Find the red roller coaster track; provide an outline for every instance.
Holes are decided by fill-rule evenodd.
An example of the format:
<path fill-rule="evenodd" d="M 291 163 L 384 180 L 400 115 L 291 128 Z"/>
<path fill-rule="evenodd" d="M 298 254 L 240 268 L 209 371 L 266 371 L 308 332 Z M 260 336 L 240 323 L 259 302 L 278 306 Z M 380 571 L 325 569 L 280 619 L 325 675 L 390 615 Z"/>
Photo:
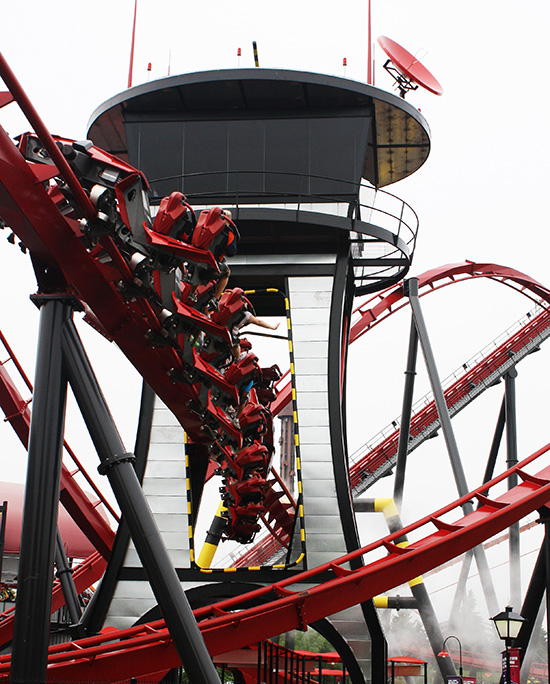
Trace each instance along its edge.
<path fill-rule="evenodd" d="M 303 629 L 309 624 L 409 580 L 475 546 L 542 506 L 550 500 L 550 466 L 539 466 L 550 448 L 549 444 L 517 466 L 437 512 L 349 555 L 300 574 L 300 584 L 294 577 L 244 595 L 197 610 L 195 616 L 212 656 L 257 642 L 291 629 Z M 62 156 L 51 154 L 56 168 L 27 162 L 5 132 L 0 129 L 0 215 L 39 261 L 61 273 L 66 285 L 63 292 L 79 300 L 105 333 L 118 346 L 196 441 L 204 440 L 201 417 L 189 407 L 197 399 L 195 386 L 173 380 L 183 371 L 181 357 L 169 346 L 150 346 L 151 331 L 160 331 L 161 321 L 145 298 L 127 299 L 123 296 L 124 285 L 132 286 L 133 275 L 112 237 L 101 236 L 100 243 L 113 262 L 106 268 L 84 247 L 78 222 L 61 214 L 41 183 L 61 172 L 86 218 L 95 214 L 83 189 L 64 166 Z M 180 664 L 169 634 L 161 621 L 126 630 L 50 647 L 48 665 L 50 678 L 111 679 L 150 676 Z M 461 264 L 427 273 L 420 284 L 422 289 L 435 287 L 435 283 L 467 277 L 490 277 L 513 287 L 536 299 L 549 301 L 547 290 L 524 274 L 490 264 Z M 374 305 L 357 310 L 360 318 L 352 327 L 352 339 L 356 339 L 398 307 L 403 294 L 398 286 L 383 300 L 374 297 Z M 74 574 L 78 590 L 89 585 L 105 565 L 99 553 Z M 97 521 L 90 522 L 90 502 L 81 500 L 80 492 L 71 490 L 68 479 L 64 487 L 72 492 L 75 510 L 82 513 L 81 525 L 94 527 Z M 25 419 L 26 408 L 5 381 L 6 397 L 20 417 L 19 426 L 22 438 L 29 425 Z M 523 482 L 504 494 L 488 499 L 488 492 L 514 472 Z M 112 534 L 98 526 L 96 543 L 106 556 Z M 481 506 L 471 514 L 461 518 L 460 507 L 475 497 Z M 346 569 L 347 562 L 360 556 L 365 558 L 365 567 L 354 571 Z M 10 656 L 1 656 L 0 678 L 9 678 Z M 406 549 L 396 543 L 405 534 L 412 542 Z M 527 469 L 532 463 L 540 469 L 534 476 Z M 288 392 L 282 391 L 277 407 L 283 403 Z M 243 607 L 259 600 L 257 607 Z M 230 385 L 224 390 L 236 392 Z"/>
<path fill-rule="evenodd" d="M 305 629 L 309 624 L 405 582 L 485 541 L 531 512 L 544 506 L 550 500 L 550 465 L 532 475 L 525 469 L 550 451 L 550 443 L 498 477 L 432 514 L 351 554 L 300 574 L 300 579 L 308 584 L 302 591 L 295 577 L 195 611 L 195 615 L 212 657 L 251 644 L 292 629 Z M 163 671 L 180 664 L 169 633 L 159 621 L 125 630 L 51 647 L 49 651 L 48 670 L 51 678 L 110 678 L 145 677 L 159 672 L 159 662 Z M 514 488 L 495 498 L 488 498 L 488 491 L 514 473 L 523 481 Z M 468 516 L 460 517 L 461 506 L 475 498 L 481 506 Z M 355 571 L 346 569 L 345 564 L 358 556 L 365 556 L 365 566 Z M 10 662 L 9 656 L 0 657 L 0 677 L 8 677 Z M 411 540 L 410 546 L 402 547 L 395 543 L 406 534 Z M 261 604 L 252 608 L 242 608 L 254 600 Z M 323 582 L 323 573 L 331 572 L 332 578 Z M 457 518 L 450 523 L 448 517 L 454 513 Z M 369 561 L 368 554 L 375 557 Z"/>
<path fill-rule="evenodd" d="M 495 264 L 478 264 L 470 262 L 447 265 L 429 271 L 419 276 L 419 297 L 424 296 L 448 286 L 481 278 L 488 279 L 513 289 L 543 308 L 538 315 L 528 317 L 526 322 L 461 372 L 452 383 L 445 388 L 445 396 L 451 417 L 461 410 L 501 377 L 511 365 L 516 364 L 548 337 L 550 325 L 550 290 L 528 276 L 516 270 Z M 367 443 L 358 457 L 350 459 L 350 481 L 354 496 L 358 496 L 379 478 L 390 471 L 395 464 L 399 434 L 399 419 L 383 432 L 382 438 L 373 445 Z M 354 342 L 378 324 L 409 304 L 402 284 L 392 286 L 372 297 L 354 310 L 354 319 L 349 342 Z M 433 399 L 426 399 L 423 406 L 412 416 L 409 449 L 413 450 L 432 435 L 439 426 L 439 420 Z M 258 564 L 261 560 L 271 559 L 280 550 L 280 544 L 273 537 L 265 537 L 238 558 L 237 563 L 240 567 Z M 274 415 L 278 414 L 290 400 L 290 383 L 280 390 L 272 409 Z"/>

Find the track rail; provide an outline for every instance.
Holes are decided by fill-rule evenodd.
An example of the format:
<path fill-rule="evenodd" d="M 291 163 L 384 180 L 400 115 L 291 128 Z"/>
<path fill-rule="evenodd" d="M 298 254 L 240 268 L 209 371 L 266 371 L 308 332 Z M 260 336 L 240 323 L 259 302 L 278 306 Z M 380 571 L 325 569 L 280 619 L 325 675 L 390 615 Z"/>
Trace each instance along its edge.
<path fill-rule="evenodd" d="M 107 564 L 107 562 L 98 551 L 80 563 L 73 569 L 72 576 L 77 593 L 82 593 L 101 579 Z M 12 640 L 15 612 L 15 607 L 12 607 L 1 614 L 0 631 L 0 645 L 4 646 Z M 52 595 L 51 612 L 53 613 L 65 605 L 65 599 L 61 585 L 58 579 L 54 581 L 52 591 Z"/>
<path fill-rule="evenodd" d="M 443 382 L 444 394 L 450 416 L 454 416 L 487 389 L 495 385 L 506 372 L 533 351 L 550 336 L 550 312 L 545 309 L 530 319 L 513 334 L 508 337 L 499 345 L 489 345 L 486 355 L 483 350 L 474 361 L 466 363 L 447 380 Z M 398 445 L 400 418 L 398 417 L 370 442 L 364 445 L 351 456 L 350 475 L 353 496 L 359 496 L 380 478 L 389 473 L 395 465 Z M 441 426 L 432 393 L 430 393 L 417 402 L 413 410 L 410 429 L 409 453 L 433 435 Z"/>
<path fill-rule="evenodd" d="M 65 449 L 75 462 L 77 469 L 72 472 L 62 463 L 60 491 L 60 501 L 83 532 L 104 558 L 108 559 L 115 534 L 104 516 L 100 514 L 96 504 L 92 502 L 78 484 L 74 478 L 78 471 L 82 473 L 99 498 L 97 503 L 103 503 L 116 520 L 118 516 L 101 494 L 93 481 L 85 471 L 67 443 L 64 442 Z M 0 366 L 0 406 L 6 416 L 5 420 L 10 423 L 25 448 L 27 447 L 31 420 L 30 401 L 23 398 L 8 371 L 4 362 Z M 8 353 L 29 389 L 32 391 L 32 386 L 4 337 L 0 332 L 0 337 Z"/>
<path fill-rule="evenodd" d="M 550 448 L 548 444 L 514 467 L 461 498 L 412 524 L 337 560 L 300 574 L 300 580 L 308 585 L 302 590 L 295 577 L 195 611 L 195 615 L 209 650 L 212 656 L 251 644 L 292 629 L 304 629 L 313 622 L 408 581 L 434 567 L 448 561 L 503 530 L 533 511 L 547 504 L 550 499 L 550 466 L 546 465 L 534 474 L 529 474 L 535 465 L 541 465 Z M 161 621 L 118 632 L 51 647 L 49 651 L 48 670 L 51 679 L 88 678 L 114 680 L 127 677 L 129 672 L 138 677 L 151 675 L 158 671 L 160 661 L 164 669 L 179 665 L 178 658 L 170 636 Z M 522 483 L 494 498 L 488 498 L 489 491 L 516 473 Z M 461 506 L 475 498 L 481 506 L 469 515 L 461 516 Z M 4 655 L 0 660 L 0 678 L 8 678 L 10 658 Z M 360 556 L 364 558 L 365 566 L 357 570 L 347 570 L 346 563 Z M 408 547 L 397 545 L 404 534 L 411 540 Z"/>
<path fill-rule="evenodd" d="M 477 278 L 487 278 L 515 290 L 530 299 L 533 303 L 541 305 L 550 305 L 550 290 L 526 274 L 511 268 L 496 264 L 465 261 L 460 263 L 446 265 L 427 271 L 418 277 L 420 297 L 450 285 L 468 281 Z M 408 299 L 405 295 L 403 283 L 389 287 L 372 297 L 355 309 L 352 315 L 353 319 L 350 332 L 350 343 L 357 340 L 368 331 L 390 316 L 408 305 Z M 291 397 L 290 383 L 283 384 L 286 374 L 279 380 L 277 400 L 272 404 L 272 412 L 275 416 L 287 405 Z"/>
<path fill-rule="evenodd" d="M 451 417 L 464 408 L 505 374 L 507 370 L 524 358 L 550 335 L 550 290 L 521 272 L 495 264 L 479 264 L 466 262 L 433 269 L 419 276 L 419 295 L 424 296 L 445 287 L 477 278 L 487 278 L 514 289 L 542 308 L 537 315 L 530 314 L 503 339 L 490 345 L 450 377 L 445 388 L 445 396 Z M 379 478 L 390 472 L 395 465 L 398 443 L 400 418 L 396 419 L 350 457 L 350 480 L 354 496 L 359 496 Z M 402 284 L 387 288 L 354 310 L 354 321 L 351 329 L 350 342 L 354 342 L 379 323 L 409 304 Z M 414 414 L 411 420 L 410 452 L 435 433 L 440 426 L 435 404 L 429 394 L 413 407 Z M 273 556 L 282 548 L 274 538 L 261 539 L 258 555 L 262 558 Z M 272 405 L 272 415 L 277 415 L 291 399 L 290 385 L 280 387 L 276 401 Z M 257 563 L 253 548 L 245 552 L 247 563 Z M 237 564 L 244 562 L 239 557 Z"/>
<path fill-rule="evenodd" d="M 211 655 L 227 652 L 294 628 L 304 629 L 307 625 L 398 585 L 460 554 L 496 534 L 550 500 L 550 466 L 532 476 L 524 469 L 550 449 L 550 444 L 514 468 L 457 501 L 418 522 L 346 556 L 299 575 L 309 588 L 301 591 L 295 577 L 195 612 L 196 617 Z M 106 337 L 114 341 L 196 442 L 206 442 L 201 415 L 189 407 L 199 401 L 197 386 L 186 381 L 182 359 L 170 345 L 151 346 L 152 337 L 163 334 L 161 320 L 146 298 L 124 296 L 134 286 L 134 276 L 111 236 L 103 235 L 99 240 L 101 248 L 112 258 L 108 266 L 95 259 L 83 243 L 79 222 L 60 213 L 42 183 L 55 176 L 63 174 L 86 219 L 95 220 L 96 211 L 66 165 L 55 144 L 21 93 L 15 92 L 30 120 L 41 124 L 36 128 L 54 163 L 49 169 L 25 160 L 4 131 L 0 128 L 0 215 L 42 266 L 42 286 L 51 275 L 56 286 L 40 294 L 69 296 L 79 301 Z M 129 672 L 141 678 L 152 674 L 180 663 L 171 638 L 162 622 L 51 647 L 48 666 L 50 677 L 101 680 L 126 679 Z M 496 272 L 493 265 L 469 265 L 453 269 L 451 281 L 461 277 L 489 277 L 526 292 L 532 297 L 549 301 L 548 292 L 539 284 L 516 271 Z M 353 340 L 386 315 L 383 303 L 377 301 L 368 313 L 361 308 L 359 321 L 351 328 Z M 513 473 L 521 478 L 523 483 L 494 499 L 487 498 L 487 491 Z M 88 586 L 104 561 L 97 555 L 76 579 Z M 475 512 L 449 523 L 446 516 L 460 514 L 460 507 L 475 496 L 481 505 Z M 347 570 L 346 563 L 362 555 L 367 565 L 357 571 Z M 8 679 L 10 657 L 0 657 L 0 677 Z M 405 548 L 397 544 L 403 534 L 419 537 Z M 434 272 L 423 285 L 433 288 L 442 275 Z M 2 76 L 6 82 L 7 65 L 1 60 Z M 244 606 L 257 600 L 265 603 L 251 608 Z M 238 400 L 235 388 L 226 389 Z M 25 409 L 15 401 L 22 416 Z M 403 297 L 393 292 L 395 301 Z"/>

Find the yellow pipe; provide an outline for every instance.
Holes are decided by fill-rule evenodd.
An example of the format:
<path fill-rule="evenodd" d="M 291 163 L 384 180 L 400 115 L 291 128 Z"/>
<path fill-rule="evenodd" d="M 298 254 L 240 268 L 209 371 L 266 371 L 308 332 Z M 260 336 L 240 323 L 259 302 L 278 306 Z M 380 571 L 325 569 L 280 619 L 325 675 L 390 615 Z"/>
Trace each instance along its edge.
<path fill-rule="evenodd" d="M 210 528 L 207 534 L 205 543 L 204 543 L 197 560 L 197 565 L 202 569 L 206 569 L 210 568 L 220 541 L 222 531 L 226 524 L 226 520 L 222 513 L 227 510 L 222 500 L 219 505 Z"/>

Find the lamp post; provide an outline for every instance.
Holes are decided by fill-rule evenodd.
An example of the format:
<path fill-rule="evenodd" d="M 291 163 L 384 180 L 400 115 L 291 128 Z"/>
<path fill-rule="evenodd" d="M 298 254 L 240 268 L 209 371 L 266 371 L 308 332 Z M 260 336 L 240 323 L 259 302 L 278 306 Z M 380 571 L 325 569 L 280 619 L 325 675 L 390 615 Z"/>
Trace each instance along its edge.
<path fill-rule="evenodd" d="M 513 611 L 512 607 L 507 606 L 504 611 L 491 618 L 495 625 L 495 627 L 500 638 L 505 641 L 505 652 L 506 656 L 505 665 L 506 665 L 504 674 L 506 678 L 505 684 L 511 684 L 510 649 L 512 642 L 518 635 L 522 625 L 526 619 Z M 519 684 L 519 675 L 518 680 L 515 684 Z"/>
<path fill-rule="evenodd" d="M 459 648 L 459 672 L 460 680 L 461 684 L 463 680 L 463 672 L 462 649 L 462 645 L 460 640 L 457 636 L 453 635 L 448 635 L 450 636 L 446 637 L 443 643 L 443 647 L 442 651 L 438 655 L 438 657 L 445 658 L 449 658 L 450 655 L 445 649 L 446 644 L 449 639 L 454 639 L 457 641 Z"/>

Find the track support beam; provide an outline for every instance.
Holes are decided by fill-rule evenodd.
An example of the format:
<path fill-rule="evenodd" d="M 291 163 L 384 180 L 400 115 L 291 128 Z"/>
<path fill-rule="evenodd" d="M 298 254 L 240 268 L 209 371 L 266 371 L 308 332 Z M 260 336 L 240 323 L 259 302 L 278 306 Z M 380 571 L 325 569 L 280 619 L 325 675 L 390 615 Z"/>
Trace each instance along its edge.
<path fill-rule="evenodd" d="M 145 570 L 180 659 L 191 681 L 201 684 L 219 684 L 219 678 L 178 578 L 140 484 L 133 465 L 134 456 L 126 451 L 74 325 L 65 327 L 62 343 L 69 381 L 101 461 L 99 468 L 108 478 L 122 513 L 127 523 L 138 554 Z"/>
<path fill-rule="evenodd" d="M 404 489 L 406 465 L 409 447 L 410 428 L 416 368 L 418 345 L 418 335 L 414 320 L 415 319 L 411 319 L 409 342 L 402 407 L 394 484 L 394 494 L 393 498 L 398 510 L 401 510 Z"/>
<path fill-rule="evenodd" d="M 515 367 L 509 370 L 505 376 L 506 435 L 507 455 L 507 468 L 511 468 L 518 463 L 517 450 L 517 430 L 516 397 L 515 380 L 517 376 L 517 371 Z M 520 551 L 520 540 L 519 521 L 509 528 L 509 562 L 510 604 L 518 607 L 521 603 L 521 574 Z M 518 485 L 518 476 L 514 473 L 508 479 L 508 490 Z"/>
<path fill-rule="evenodd" d="M 106 617 L 114 595 L 119 576 L 130 541 L 130 531 L 123 515 L 120 520 L 108 563 L 100 584 L 94 593 L 81 618 L 80 625 L 88 637 L 97 634 L 104 625 Z M 155 395 L 153 391 L 145 381 L 143 381 L 137 432 L 134 449 L 135 461 L 134 466 L 139 482 L 142 483 L 146 467 L 152 423 Z"/>
<path fill-rule="evenodd" d="M 496 461 L 502 438 L 504 431 L 505 422 L 506 400 L 504 396 L 499 413 L 483 479 L 483 482 L 489 482 L 493 477 Z M 458 615 L 461 606 L 465 596 L 467 580 L 473 557 L 473 550 L 469 550 L 464 557 L 458 582 L 450 612 L 449 623 L 450 631 L 452 631 L 454 616 Z"/>
<path fill-rule="evenodd" d="M 459 496 L 465 496 L 469 490 L 466 480 L 445 398 L 428 334 L 420 303 L 418 291 L 418 279 L 412 278 L 405 281 L 406 294 L 409 298 L 415 324 L 426 365 L 433 394 Z M 491 613 L 496 613 L 498 609 L 498 602 L 492 581 L 486 556 L 483 548 L 479 546 L 473 549 L 488 608 Z M 474 511 L 472 502 L 468 502 L 463 505 L 463 510 L 466 515 Z"/>
<path fill-rule="evenodd" d="M 71 622 L 71 625 L 75 625 L 79 622 L 81 615 L 81 609 L 79 604 L 77 591 L 72 576 L 72 571 L 69 565 L 60 531 L 58 527 L 56 537 L 55 559 L 56 569 L 56 574 L 60 582 Z M 79 638 L 85 636 L 81 629 L 77 635 Z"/>
<path fill-rule="evenodd" d="M 30 427 L 27 470 L 20 553 L 18 588 L 14 624 L 10 680 L 14 684 L 38 683 L 46 682 L 47 656 L 49 642 L 53 562 L 57 531 L 57 523 L 67 386 L 63 365 L 61 340 L 63 330 L 70 316 L 71 308 L 67 298 L 46 298 L 41 304 L 32 415 Z"/>

